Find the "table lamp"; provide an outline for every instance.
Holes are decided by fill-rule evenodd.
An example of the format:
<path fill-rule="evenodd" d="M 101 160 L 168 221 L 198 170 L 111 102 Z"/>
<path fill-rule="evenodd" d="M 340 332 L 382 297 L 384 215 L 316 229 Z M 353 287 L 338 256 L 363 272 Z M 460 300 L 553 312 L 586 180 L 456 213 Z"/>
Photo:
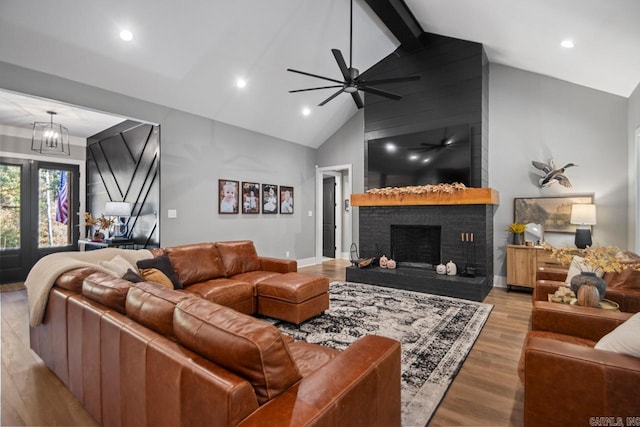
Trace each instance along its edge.
<path fill-rule="evenodd" d="M 596 208 L 594 204 L 572 204 L 570 223 L 578 225 L 575 234 L 575 246 L 582 249 L 592 245 L 591 230 L 590 226 L 596 224 Z"/>
<path fill-rule="evenodd" d="M 117 217 L 117 221 L 114 225 L 114 230 L 113 237 L 123 237 L 127 235 L 128 229 L 125 219 L 131 216 L 131 203 L 127 202 L 115 202 L 111 201 L 106 203 L 104 215 L 108 217 Z"/>

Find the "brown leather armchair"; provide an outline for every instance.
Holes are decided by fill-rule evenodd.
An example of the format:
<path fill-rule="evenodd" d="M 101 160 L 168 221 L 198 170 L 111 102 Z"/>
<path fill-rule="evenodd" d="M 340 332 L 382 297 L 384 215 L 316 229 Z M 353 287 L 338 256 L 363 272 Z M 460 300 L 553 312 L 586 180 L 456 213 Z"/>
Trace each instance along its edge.
<path fill-rule="evenodd" d="M 532 329 L 525 338 L 519 372 L 524 385 L 524 426 L 541 426 L 592 425 L 603 417 L 626 418 L 640 416 L 640 401 L 637 396 L 640 385 L 640 359 L 622 354 L 593 349 L 598 340 L 629 318 L 632 314 L 548 302 L 534 301 L 532 315 Z"/>

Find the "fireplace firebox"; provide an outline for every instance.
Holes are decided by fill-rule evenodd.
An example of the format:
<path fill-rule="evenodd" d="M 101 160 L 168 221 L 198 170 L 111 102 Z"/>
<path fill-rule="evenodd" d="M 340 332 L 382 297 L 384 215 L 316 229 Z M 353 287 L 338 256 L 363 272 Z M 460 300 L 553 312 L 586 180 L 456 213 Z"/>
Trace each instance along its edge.
<path fill-rule="evenodd" d="M 431 268 L 441 262 L 441 226 L 433 225 L 415 225 L 393 224 L 390 226 L 391 248 L 391 258 L 395 260 L 399 266 L 403 266 Z"/>

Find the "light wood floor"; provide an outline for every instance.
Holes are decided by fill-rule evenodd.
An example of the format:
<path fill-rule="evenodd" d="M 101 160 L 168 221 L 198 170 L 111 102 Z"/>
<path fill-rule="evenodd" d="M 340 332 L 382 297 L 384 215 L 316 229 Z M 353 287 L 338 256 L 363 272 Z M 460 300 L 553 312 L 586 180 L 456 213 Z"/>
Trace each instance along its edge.
<path fill-rule="evenodd" d="M 522 426 L 523 390 L 517 375 L 517 365 L 524 336 L 529 326 L 531 306 L 531 295 L 527 293 L 509 292 L 502 288 L 494 288 L 484 302 L 495 306 L 473 348 L 428 426 Z M 49 425 L 92 426 L 97 425 L 66 388 L 29 348 L 28 315 L 26 291 L 0 292 L 1 342 L 1 401 L 0 424 L 4 426 Z M 332 280 L 344 280 L 346 260 L 325 261 L 322 265 L 300 268 L 302 272 L 324 275 Z"/>

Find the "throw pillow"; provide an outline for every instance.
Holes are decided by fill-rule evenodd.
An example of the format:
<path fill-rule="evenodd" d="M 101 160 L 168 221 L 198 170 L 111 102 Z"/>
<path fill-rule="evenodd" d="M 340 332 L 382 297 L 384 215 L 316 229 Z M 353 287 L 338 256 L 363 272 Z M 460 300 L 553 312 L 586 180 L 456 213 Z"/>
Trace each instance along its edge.
<path fill-rule="evenodd" d="M 636 313 L 611 332 L 600 339 L 594 347 L 596 349 L 610 351 L 628 355 L 633 357 L 640 358 L 640 313 Z"/>
<path fill-rule="evenodd" d="M 99 265 L 103 267 L 111 273 L 111 275 L 121 278 L 129 269 L 136 270 L 136 267 L 120 255 L 118 255 L 108 261 L 103 260 L 99 262 Z"/>
<path fill-rule="evenodd" d="M 589 272 L 593 271 L 591 267 L 585 264 L 583 257 L 578 256 L 574 256 L 571 262 L 565 281 L 565 283 L 569 285 L 572 278 L 584 272 Z M 595 272 L 597 277 L 603 277 L 603 270 L 599 270 Z"/>
<path fill-rule="evenodd" d="M 122 276 L 122 279 L 127 280 L 133 283 L 143 282 L 143 278 L 137 273 L 131 269 L 128 269 L 126 273 Z"/>
<path fill-rule="evenodd" d="M 183 288 L 176 274 L 168 256 L 163 255 L 149 259 L 145 259 L 137 261 L 137 267 L 142 271 L 142 269 L 156 269 L 162 272 L 170 281 L 174 289 L 181 289 Z"/>
<path fill-rule="evenodd" d="M 143 268 L 139 270 L 142 276 L 143 281 L 156 283 L 161 285 L 170 289 L 174 289 L 174 285 L 168 276 L 158 269 L 154 268 Z"/>

